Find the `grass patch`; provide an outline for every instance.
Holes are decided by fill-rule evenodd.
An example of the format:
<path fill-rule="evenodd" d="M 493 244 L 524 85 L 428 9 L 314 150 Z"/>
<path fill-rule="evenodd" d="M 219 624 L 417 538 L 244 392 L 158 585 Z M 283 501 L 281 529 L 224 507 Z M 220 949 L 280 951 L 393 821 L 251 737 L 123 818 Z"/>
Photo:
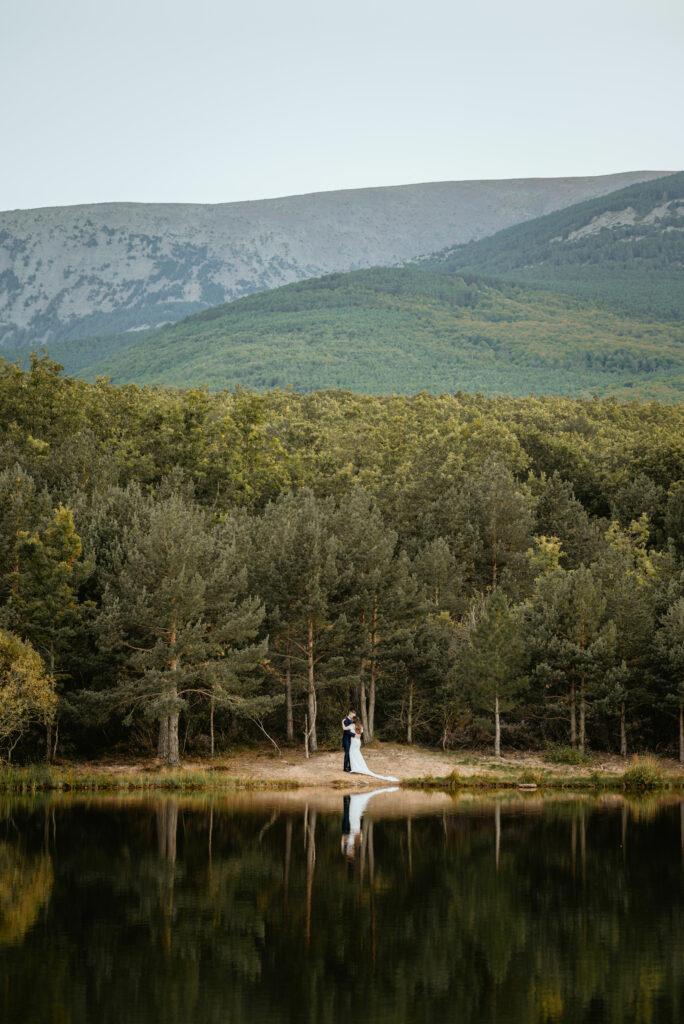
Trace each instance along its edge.
<path fill-rule="evenodd" d="M 471 775 L 462 775 L 455 771 L 444 777 L 427 777 L 405 780 L 402 784 L 405 788 L 440 790 L 450 792 L 462 789 L 512 789 L 522 784 L 535 783 L 540 789 L 559 790 L 618 792 L 625 791 L 640 792 L 665 788 L 684 788 L 684 775 L 665 775 L 657 761 L 651 758 L 638 758 L 624 774 L 602 771 L 587 773 L 543 769 L 521 768 L 513 774 L 501 771 L 476 773 Z"/>
<path fill-rule="evenodd" d="M 623 786 L 625 790 L 638 792 L 665 788 L 666 782 L 662 769 L 659 764 L 653 757 L 635 757 L 631 765 L 624 773 L 622 777 Z"/>
<path fill-rule="evenodd" d="M 292 781 L 264 780 L 231 776 L 216 770 L 171 770 L 124 772 L 95 771 L 84 769 L 69 769 L 45 766 L 29 766 L 25 767 L 4 767 L 0 769 L 0 792 L 29 793 L 49 791 L 100 792 L 140 791 L 150 790 L 181 792 L 203 790 L 289 790 L 298 788 L 298 784 Z"/>
<path fill-rule="evenodd" d="M 556 745 L 549 748 L 545 753 L 545 760 L 553 764 L 563 764 L 579 766 L 588 764 L 590 760 L 586 755 L 576 748 L 569 745 Z"/>

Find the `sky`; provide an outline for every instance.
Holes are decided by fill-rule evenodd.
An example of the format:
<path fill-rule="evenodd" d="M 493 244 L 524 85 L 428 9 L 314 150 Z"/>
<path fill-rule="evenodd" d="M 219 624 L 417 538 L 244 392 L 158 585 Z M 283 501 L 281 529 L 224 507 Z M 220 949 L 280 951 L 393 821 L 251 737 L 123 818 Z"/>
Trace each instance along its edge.
<path fill-rule="evenodd" d="M 0 0 L 0 210 L 109 201 L 180 202 L 226 202 L 327 190 L 443 180 L 584 175 L 641 169 L 676 170 L 684 167 L 681 109 L 684 93 L 684 2 L 669 0 L 314 0 Z"/>

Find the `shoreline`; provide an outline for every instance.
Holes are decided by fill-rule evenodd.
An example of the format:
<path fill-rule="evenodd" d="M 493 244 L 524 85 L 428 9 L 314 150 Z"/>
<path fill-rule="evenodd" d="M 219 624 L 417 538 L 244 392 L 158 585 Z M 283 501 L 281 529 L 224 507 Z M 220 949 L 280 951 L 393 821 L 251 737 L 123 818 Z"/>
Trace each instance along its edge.
<path fill-rule="evenodd" d="M 60 762 L 54 765 L 0 766 L 0 793 L 76 792 L 203 792 L 222 793 L 327 789 L 351 791 L 393 785 L 371 777 L 342 773 L 339 751 L 322 751 L 307 759 L 299 750 L 285 749 L 280 753 L 252 749 L 233 752 L 210 759 L 187 759 L 179 768 L 168 768 L 155 759 L 90 762 Z M 649 757 L 620 758 L 615 755 L 593 753 L 577 764 L 557 763 L 544 752 L 512 752 L 498 760 L 487 754 L 375 743 L 367 748 L 369 761 L 380 774 L 397 774 L 401 789 L 445 792 L 506 790 L 559 791 L 565 790 L 607 792 L 684 789 L 684 767 L 669 759 Z"/>

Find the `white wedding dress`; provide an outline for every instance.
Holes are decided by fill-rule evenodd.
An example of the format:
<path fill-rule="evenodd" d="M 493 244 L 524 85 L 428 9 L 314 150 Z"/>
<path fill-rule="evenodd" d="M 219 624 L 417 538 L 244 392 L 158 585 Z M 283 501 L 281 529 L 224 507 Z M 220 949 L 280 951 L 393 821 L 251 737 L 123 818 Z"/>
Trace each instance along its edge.
<path fill-rule="evenodd" d="M 379 795 L 391 793 L 399 791 L 399 787 L 383 787 L 367 793 L 351 795 L 349 803 L 349 826 L 350 830 L 349 835 L 352 840 L 360 834 L 363 815 L 370 800 Z"/>
<path fill-rule="evenodd" d="M 385 781 L 390 782 L 399 782 L 398 778 L 391 776 L 386 776 L 378 774 L 369 769 L 361 752 L 361 737 L 357 735 L 352 738 L 350 749 L 350 761 L 352 773 L 361 774 Z"/>

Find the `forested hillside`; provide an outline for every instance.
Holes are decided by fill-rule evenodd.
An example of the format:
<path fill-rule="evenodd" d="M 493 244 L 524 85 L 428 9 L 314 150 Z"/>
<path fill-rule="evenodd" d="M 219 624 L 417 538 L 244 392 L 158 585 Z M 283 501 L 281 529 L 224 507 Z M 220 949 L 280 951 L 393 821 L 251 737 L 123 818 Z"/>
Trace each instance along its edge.
<path fill-rule="evenodd" d="M 469 273 L 494 276 L 571 295 L 610 307 L 623 314 L 645 315 L 657 320 L 684 320 L 684 171 L 652 181 L 638 184 L 502 231 L 486 239 L 446 250 L 428 264 L 460 274 Z"/>
<path fill-rule="evenodd" d="M 247 202 L 211 204 L 110 203 L 0 212 L 0 347 L 17 346 L 24 348 L 161 326 L 213 305 L 298 280 L 377 264 L 392 265 L 497 231 L 501 228 L 663 173 L 656 171 L 637 171 L 599 177 L 441 182 L 327 192 Z"/>
<path fill-rule="evenodd" d="M 681 400 L 684 385 L 684 172 L 644 183 L 575 206 L 403 268 L 374 268 L 312 279 L 222 305 L 158 330 L 56 344 L 49 351 L 72 373 L 91 379 L 104 374 L 116 381 L 187 386 L 314 389 L 347 387 L 364 393 L 478 391 L 483 393 L 597 395 Z"/>
<path fill-rule="evenodd" d="M 361 271 L 303 282 L 224 305 L 155 332 L 51 349 L 70 372 L 92 379 L 104 373 L 115 381 L 154 384 L 263 388 L 291 386 L 302 391 L 341 387 L 368 393 L 452 392 L 459 390 L 512 394 L 549 393 L 563 394 L 612 393 L 677 401 L 684 391 L 684 325 L 637 319 L 544 290 L 454 275 L 440 269 L 410 267 Z"/>
<path fill-rule="evenodd" d="M 360 709 L 367 735 L 449 746 L 493 743 L 500 730 L 503 746 L 542 746 L 555 743 L 627 751 L 648 748 L 684 757 L 684 408 L 671 406 L 555 398 L 493 399 L 467 395 L 372 398 L 334 390 L 315 394 L 146 390 L 66 379 L 44 359 L 25 373 L 5 363 L 0 366 L 0 741 L 3 755 L 17 759 L 121 752 L 158 753 L 168 761 L 268 735 L 275 743 L 302 742 L 306 725 L 310 747 L 337 741 L 340 713 L 352 699 Z"/>

